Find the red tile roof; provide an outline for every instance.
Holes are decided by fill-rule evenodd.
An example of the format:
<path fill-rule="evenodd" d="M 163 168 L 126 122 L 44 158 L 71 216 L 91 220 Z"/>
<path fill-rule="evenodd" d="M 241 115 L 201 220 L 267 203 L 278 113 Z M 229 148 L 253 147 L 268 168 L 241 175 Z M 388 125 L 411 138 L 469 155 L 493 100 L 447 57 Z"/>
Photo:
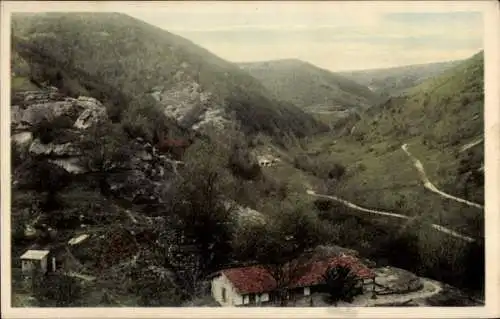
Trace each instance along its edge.
<path fill-rule="evenodd" d="M 272 291 L 276 288 L 276 282 L 267 270 L 262 266 L 251 266 L 247 267 L 228 269 L 222 272 L 229 280 L 233 285 L 238 292 L 242 293 L 256 293 Z"/>
<path fill-rule="evenodd" d="M 266 268 L 260 265 L 255 266 L 227 269 L 222 271 L 238 292 L 243 293 L 259 293 L 273 291 L 276 287 L 276 282 Z M 290 288 L 311 286 L 319 284 L 323 282 L 323 276 L 330 266 L 340 265 L 348 267 L 361 279 L 366 279 L 375 277 L 375 273 L 370 269 L 361 263 L 357 258 L 350 256 L 342 256 L 325 260 L 315 261 L 311 263 L 307 272 L 302 276 L 290 284 Z"/>

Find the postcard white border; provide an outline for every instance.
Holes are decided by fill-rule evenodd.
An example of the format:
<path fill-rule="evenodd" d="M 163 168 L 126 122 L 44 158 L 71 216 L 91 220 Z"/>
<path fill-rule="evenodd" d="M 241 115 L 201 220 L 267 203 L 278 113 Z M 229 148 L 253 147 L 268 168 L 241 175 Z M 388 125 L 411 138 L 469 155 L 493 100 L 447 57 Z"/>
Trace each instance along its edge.
<path fill-rule="evenodd" d="M 207 6 L 207 2 L 177 2 L 89 1 L 85 2 L 33 1 L 1 1 L 1 9 L 1 108 L 0 112 L 1 152 L 1 238 L 2 318 L 99 318 L 103 317 L 122 318 L 222 318 L 302 318 L 306 317 L 319 318 L 350 318 L 354 317 L 369 318 L 421 318 L 425 317 L 444 318 L 500 317 L 499 295 L 500 281 L 498 266 L 500 261 L 498 228 L 499 224 L 500 140 L 500 120 L 499 45 L 500 41 L 499 6 L 496 1 L 326 1 L 319 2 L 307 1 L 298 2 L 274 1 L 269 3 L 248 1 L 214 2 Z M 18 11 L 32 12 L 55 11 L 110 11 L 127 13 L 133 10 L 150 10 L 169 9 L 174 10 L 186 5 L 195 10 L 202 7 L 206 10 L 232 10 L 238 6 L 244 6 L 250 9 L 261 6 L 288 7 L 292 6 L 300 10 L 323 10 L 327 9 L 367 11 L 380 10 L 433 12 L 431 11 L 481 11 L 484 15 L 485 90 L 485 167 L 486 201 L 485 205 L 486 231 L 486 305 L 482 307 L 468 307 L 444 308 L 440 307 L 342 308 L 234 308 L 36 308 L 11 308 L 10 260 L 10 118 L 10 13 Z"/>

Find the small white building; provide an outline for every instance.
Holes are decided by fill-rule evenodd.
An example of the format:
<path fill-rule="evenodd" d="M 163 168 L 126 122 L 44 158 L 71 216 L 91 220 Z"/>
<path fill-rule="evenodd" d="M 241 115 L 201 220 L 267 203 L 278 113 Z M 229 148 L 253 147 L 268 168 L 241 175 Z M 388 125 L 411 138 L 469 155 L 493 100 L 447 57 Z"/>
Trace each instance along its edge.
<path fill-rule="evenodd" d="M 260 304 L 269 301 L 269 292 L 273 290 L 275 285 L 274 280 L 267 275 L 264 270 L 258 267 L 251 267 L 231 269 L 221 271 L 212 281 L 211 286 L 211 292 L 214 299 L 222 306 L 230 307 L 254 304 Z"/>
<path fill-rule="evenodd" d="M 276 165 L 281 160 L 271 155 L 266 155 L 264 156 L 257 156 L 257 158 L 259 166 L 264 167 L 268 167 Z"/>
<path fill-rule="evenodd" d="M 50 252 L 49 250 L 28 250 L 20 257 L 22 264 L 22 273 L 28 274 L 35 270 L 39 270 L 43 273 L 47 273 L 47 267 L 48 259 Z"/>

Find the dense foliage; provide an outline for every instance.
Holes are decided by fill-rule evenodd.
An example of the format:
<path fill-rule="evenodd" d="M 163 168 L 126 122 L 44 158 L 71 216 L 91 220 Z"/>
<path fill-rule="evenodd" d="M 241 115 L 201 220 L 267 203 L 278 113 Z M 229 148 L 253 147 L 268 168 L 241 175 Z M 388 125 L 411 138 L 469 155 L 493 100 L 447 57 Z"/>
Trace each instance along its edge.
<path fill-rule="evenodd" d="M 344 266 L 339 265 L 332 267 L 328 268 L 326 272 L 323 277 L 326 283 L 327 290 L 329 294 L 329 301 L 335 303 L 341 300 L 349 302 L 352 302 L 355 296 L 362 293 L 362 288 L 360 285 L 360 279 L 354 274 L 350 268 Z"/>

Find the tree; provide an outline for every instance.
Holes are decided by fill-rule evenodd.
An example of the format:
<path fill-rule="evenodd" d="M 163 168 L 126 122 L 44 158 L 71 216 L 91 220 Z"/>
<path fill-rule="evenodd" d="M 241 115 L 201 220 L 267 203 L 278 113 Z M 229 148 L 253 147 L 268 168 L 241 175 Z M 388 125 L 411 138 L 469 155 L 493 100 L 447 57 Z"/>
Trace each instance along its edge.
<path fill-rule="evenodd" d="M 240 259 L 253 259 L 263 265 L 276 282 L 277 300 L 283 307 L 287 302 L 287 291 L 290 286 L 310 270 L 311 257 L 308 251 L 319 244 L 325 234 L 321 224 L 308 205 L 290 200 L 285 202 L 280 202 L 268 208 L 269 214 L 269 220 L 264 224 L 251 225 L 236 234 L 233 243 L 234 251 L 238 253 Z"/>
<path fill-rule="evenodd" d="M 168 129 L 169 120 L 159 106 L 157 101 L 151 95 L 145 94 L 147 95 L 142 95 L 136 98 L 130 103 L 128 109 L 123 113 L 122 125 L 125 131 L 133 138 L 140 137 L 149 142 L 152 143 L 158 142 L 160 135 L 163 135 Z"/>
<path fill-rule="evenodd" d="M 360 279 L 353 273 L 349 267 L 341 265 L 337 265 L 328 268 L 326 272 L 323 276 L 329 295 L 329 300 L 336 305 L 338 301 L 343 300 L 343 301 L 352 302 L 354 297 L 362 293 L 361 287 L 359 287 Z"/>
<path fill-rule="evenodd" d="M 128 142 L 120 127 L 116 124 L 106 123 L 97 123 L 91 127 L 89 132 L 82 144 L 82 148 L 87 156 L 87 168 L 96 174 L 100 190 L 103 195 L 109 195 L 109 185 L 107 180 L 109 175 L 116 172 L 128 170 L 128 162 L 130 158 L 130 152 L 128 148 Z"/>
<path fill-rule="evenodd" d="M 338 163 L 335 163 L 332 169 L 329 171 L 328 176 L 329 179 L 337 179 L 337 180 L 341 179 L 344 175 L 346 171 L 346 168 L 342 165 Z"/>
<path fill-rule="evenodd" d="M 229 161 L 229 167 L 233 173 L 235 175 L 248 180 L 253 180 L 261 175 L 261 169 L 257 162 L 251 155 L 249 151 L 245 146 L 238 144 L 234 144 L 232 148 L 232 152 Z"/>
<path fill-rule="evenodd" d="M 78 281 L 72 277 L 58 274 L 50 274 L 50 275 L 42 277 L 35 281 L 33 289 L 34 294 L 40 302 L 47 306 L 66 307 L 71 306 L 75 306 L 78 300 L 81 296 L 81 287 Z"/>
<path fill-rule="evenodd" d="M 30 158 L 16 169 L 17 181 L 18 182 L 17 187 L 21 188 L 34 190 L 39 193 L 46 193 L 45 201 L 42 205 L 42 208 L 46 211 L 50 211 L 58 208 L 60 204 L 57 194 L 71 182 L 71 174 L 64 169 L 47 161 L 46 159 Z"/>
<path fill-rule="evenodd" d="M 11 141 L 11 169 L 12 171 L 22 163 L 23 157 L 23 153 L 18 145 L 13 141 Z"/>
<path fill-rule="evenodd" d="M 226 262 L 231 250 L 230 241 L 233 230 L 231 216 L 233 207 L 227 204 L 232 195 L 234 189 L 231 174 L 224 168 L 227 161 L 227 151 L 224 145 L 199 141 L 189 149 L 185 157 L 185 166 L 180 172 L 180 176 L 175 180 L 173 190 L 170 194 L 168 214 L 173 214 L 173 219 L 179 221 L 175 226 L 191 244 L 195 246 L 201 257 L 202 274 L 213 270 L 219 265 Z"/>
<path fill-rule="evenodd" d="M 148 268 L 147 265 L 139 265 L 130 271 L 132 271 L 131 277 L 134 279 L 129 289 L 139 296 L 139 305 L 147 307 L 156 307 L 161 306 L 165 307 L 178 306 L 182 300 L 182 295 L 175 285 L 171 281 L 166 272 L 164 273 L 162 268 L 153 268 L 155 267 Z"/>

